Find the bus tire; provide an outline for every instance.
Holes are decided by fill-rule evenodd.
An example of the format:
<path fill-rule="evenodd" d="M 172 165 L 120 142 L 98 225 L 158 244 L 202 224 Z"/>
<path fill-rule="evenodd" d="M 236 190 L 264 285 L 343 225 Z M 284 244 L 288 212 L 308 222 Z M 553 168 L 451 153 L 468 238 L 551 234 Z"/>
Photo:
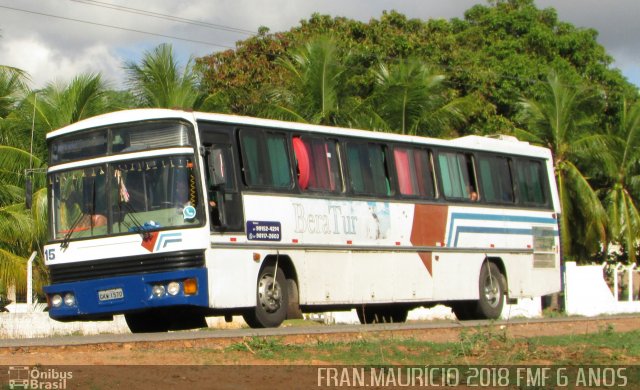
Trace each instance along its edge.
<path fill-rule="evenodd" d="M 125 314 L 125 320 L 129 328 L 132 333 L 150 333 L 167 332 L 170 328 L 170 322 L 166 316 L 159 312 L 152 311 L 150 312 L 138 312 Z"/>
<path fill-rule="evenodd" d="M 302 319 L 303 317 L 299 302 L 299 293 L 296 281 L 293 279 L 287 279 L 288 305 L 287 319 Z"/>
<path fill-rule="evenodd" d="M 477 303 L 477 313 L 479 318 L 484 319 L 498 319 L 502 312 L 505 301 L 506 289 L 506 281 L 505 277 L 501 272 L 497 265 L 491 262 L 485 262 L 480 270 L 479 285 L 479 299 Z"/>
<path fill-rule="evenodd" d="M 267 266 L 260 270 L 257 282 L 256 301 L 256 306 L 243 314 L 244 321 L 252 328 L 260 328 L 277 327 L 287 318 L 288 304 L 288 300 L 287 283 L 284 274 L 279 268 L 274 279 L 275 266 Z"/>

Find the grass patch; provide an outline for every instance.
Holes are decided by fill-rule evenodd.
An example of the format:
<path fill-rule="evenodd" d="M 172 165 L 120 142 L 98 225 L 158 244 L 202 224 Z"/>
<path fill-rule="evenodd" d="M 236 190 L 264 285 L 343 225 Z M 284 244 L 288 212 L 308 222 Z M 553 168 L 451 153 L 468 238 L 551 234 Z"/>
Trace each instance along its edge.
<path fill-rule="evenodd" d="M 499 365 L 528 364 L 549 365 L 556 364 L 571 365 L 624 364 L 640 364 L 640 331 L 618 333 L 611 327 L 605 326 L 595 333 L 584 335 L 550 336 L 527 338 L 515 338 L 510 336 L 506 329 L 480 327 L 461 330 L 458 340 L 453 342 L 439 343 L 395 336 L 391 338 L 381 338 L 364 334 L 359 339 L 351 341 L 324 341 L 316 340 L 303 344 L 286 344 L 281 337 L 257 337 L 247 338 L 221 349 L 196 349 L 191 351 L 197 359 L 208 364 L 226 362 L 248 364 L 261 362 L 275 364 L 323 364 L 376 366 L 383 365 L 461 365 L 486 364 Z"/>

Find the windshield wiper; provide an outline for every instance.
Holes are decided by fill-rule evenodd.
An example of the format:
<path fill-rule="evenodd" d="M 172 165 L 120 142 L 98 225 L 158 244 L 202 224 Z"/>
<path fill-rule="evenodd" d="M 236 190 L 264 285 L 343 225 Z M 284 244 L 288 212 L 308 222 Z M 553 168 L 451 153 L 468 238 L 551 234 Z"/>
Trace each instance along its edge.
<path fill-rule="evenodd" d="M 79 224 L 82 219 L 89 214 L 83 212 L 76 218 L 64 236 L 60 246 L 63 250 L 67 248 L 69 245 L 71 237 L 76 230 L 75 230 Z"/>
<path fill-rule="evenodd" d="M 119 202 L 120 206 L 124 205 L 127 211 L 127 215 L 135 227 L 129 229 L 130 231 L 134 231 L 140 234 L 143 240 L 146 241 L 151 238 L 151 234 L 149 231 L 149 229 L 144 226 L 140 222 L 134 215 L 138 212 L 127 202 Z"/>
<path fill-rule="evenodd" d="M 80 222 L 85 216 L 89 215 L 89 221 L 91 232 L 91 236 L 93 236 L 94 220 L 95 211 L 96 195 L 96 183 L 94 178 L 91 188 L 91 196 L 90 213 L 83 212 L 76 218 L 63 238 L 61 245 L 61 249 L 65 250 L 69 247 L 70 240 L 72 236 Z"/>

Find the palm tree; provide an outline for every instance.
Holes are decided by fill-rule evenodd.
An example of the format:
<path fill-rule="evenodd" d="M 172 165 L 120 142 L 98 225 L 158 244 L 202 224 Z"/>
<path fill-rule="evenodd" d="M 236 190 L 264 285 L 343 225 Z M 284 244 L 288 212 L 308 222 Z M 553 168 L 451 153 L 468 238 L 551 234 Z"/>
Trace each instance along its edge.
<path fill-rule="evenodd" d="M 10 132 L 15 135 L 23 133 L 29 134 L 35 114 L 36 131 L 33 155 L 23 149 L 29 149 L 30 137 L 18 147 L 0 144 L 0 284 L 4 286 L 15 285 L 18 291 L 23 290 L 26 285 L 26 260 L 33 251 L 42 252 L 41 244 L 46 240 L 46 195 L 45 176 L 40 173 L 25 176 L 25 170 L 31 168 L 45 168 L 45 164 L 37 157 L 46 155 L 44 140 L 46 132 L 107 111 L 112 109 L 109 92 L 100 75 L 86 74 L 77 77 L 68 84 L 49 83 L 43 90 L 31 93 L 12 108 Z M 31 177 L 34 189 L 32 210 L 26 210 L 24 192 L 26 177 Z M 41 285 L 46 275 L 40 256 L 36 261 L 37 273 L 36 286 Z"/>
<path fill-rule="evenodd" d="M 346 67 L 342 63 L 335 42 L 332 38 L 321 36 L 310 41 L 301 47 L 292 50 L 291 55 L 287 58 L 279 58 L 276 63 L 283 68 L 289 80 L 287 87 L 269 90 L 266 95 L 269 102 L 261 114 L 271 118 L 317 124 L 332 125 L 349 125 L 350 117 L 356 104 L 356 100 L 349 96 L 345 88 Z"/>
<path fill-rule="evenodd" d="M 23 291 L 26 286 L 26 260 L 33 251 L 42 252 L 41 243 L 45 241 L 46 229 L 46 192 L 44 175 L 34 175 L 34 188 L 38 188 L 34 197 L 35 201 L 32 210 L 26 210 L 24 204 L 25 169 L 31 167 L 40 168 L 45 166 L 41 160 L 25 151 L 9 146 L 0 145 L 0 285 L 5 286 L 15 285 L 18 291 Z M 39 276 L 36 286 L 41 286 L 46 274 L 41 263 L 37 263 L 41 272 L 35 273 Z"/>
<path fill-rule="evenodd" d="M 527 130 L 520 130 L 516 132 L 520 137 L 547 147 L 552 151 L 559 194 L 562 209 L 560 225 L 564 256 L 575 257 L 590 254 L 597 249 L 597 245 L 605 239 L 606 213 L 596 193 L 580 168 L 580 164 L 591 163 L 604 157 L 605 139 L 603 135 L 593 133 L 594 122 L 592 105 L 598 94 L 579 84 L 573 84 L 553 71 L 547 76 L 547 82 L 542 85 L 541 95 L 534 99 L 524 99 L 521 103 L 521 120 L 526 124 Z"/>
<path fill-rule="evenodd" d="M 625 248 L 631 263 L 636 263 L 635 245 L 640 234 L 640 213 L 637 206 L 637 197 L 640 192 L 640 173 L 637 166 L 640 162 L 640 100 L 632 105 L 623 100 L 622 105 L 621 117 L 618 126 L 611 131 L 609 135 L 606 164 L 601 165 L 601 170 L 608 182 L 613 183 L 606 188 L 603 200 L 607 213 L 610 239 L 621 243 Z"/>
<path fill-rule="evenodd" d="M 0 118 L 6 118 L 15 107 L 18 102 L 28 90 L 27 82 L 28 80 L 27 74 L 23 71 L 14 67 L 0 66 Z"/>
<path fill-rule="evenodd" d="M 371 99 L 372 109 L 379 117 L 384 130 L 389 130 L 403 134 L 418 134 L 434 136 L 448 134 L 450 129 L 465 122 L 464 109 L 464 99 L 448 99 L 444 84 L 445 76 L 437 72 L 417 59 L 407 59 L 391 65 L 381 64 L 374 73 L 376 82 L 374 92 Z"/>
<path fill-rule="evenodd" d="M 68 83 L 50 83 L 42 90 L 32 93 L 26 100 L 25 108 L 30 111 L 36 106 L 36 122 L 47 131 L 53 130 L 90 117 L 110 111 L 113 107 L 109 99 L 107 84 L 103 81 L 100 74 L 81 74 Z"/>
<path fill-rule="evenodd" d="M 19 132 L 15 130 L 18 119 L 15 114 L 15 110 L 19 103 L 29 91 L 27 84 L 28 78 L 27 74 L 23 71 L 16 68 L 0 65 L 0 144 L 16 146 L 26 146 L 29 138 L 23 132 Z"/>
<path fill-rule="evenodd" d="M 128 82 L 132 91 L 142 107 L 178 108 L 187 109 L 198 108 L 203 102 L 206 96 L 198 91 L 199 80 L 194 68 L 195 63 L 191 57 L 183 69 L 174 56 L 172 46 L 168 44 L 161 44 L 151 52 L 145 52 L 140 64 L 129 62 L 124 65 L 128 75 Z"/>

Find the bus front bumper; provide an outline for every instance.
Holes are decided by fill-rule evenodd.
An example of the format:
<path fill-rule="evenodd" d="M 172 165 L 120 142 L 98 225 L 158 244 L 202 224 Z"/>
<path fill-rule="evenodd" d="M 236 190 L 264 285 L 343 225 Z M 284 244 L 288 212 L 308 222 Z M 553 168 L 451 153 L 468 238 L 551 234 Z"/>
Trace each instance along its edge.
<path fill-rule="evenodd" d="M 121 276 L 55 284 L 43 288 L 47 296 L 50 317 L 61 321 L 90 319 L 103 317 L 146 309 L 192 306 L 208 308 L 208 285 L 207 272 L 205 268 L 196 268 L 169 272 Z"/>

